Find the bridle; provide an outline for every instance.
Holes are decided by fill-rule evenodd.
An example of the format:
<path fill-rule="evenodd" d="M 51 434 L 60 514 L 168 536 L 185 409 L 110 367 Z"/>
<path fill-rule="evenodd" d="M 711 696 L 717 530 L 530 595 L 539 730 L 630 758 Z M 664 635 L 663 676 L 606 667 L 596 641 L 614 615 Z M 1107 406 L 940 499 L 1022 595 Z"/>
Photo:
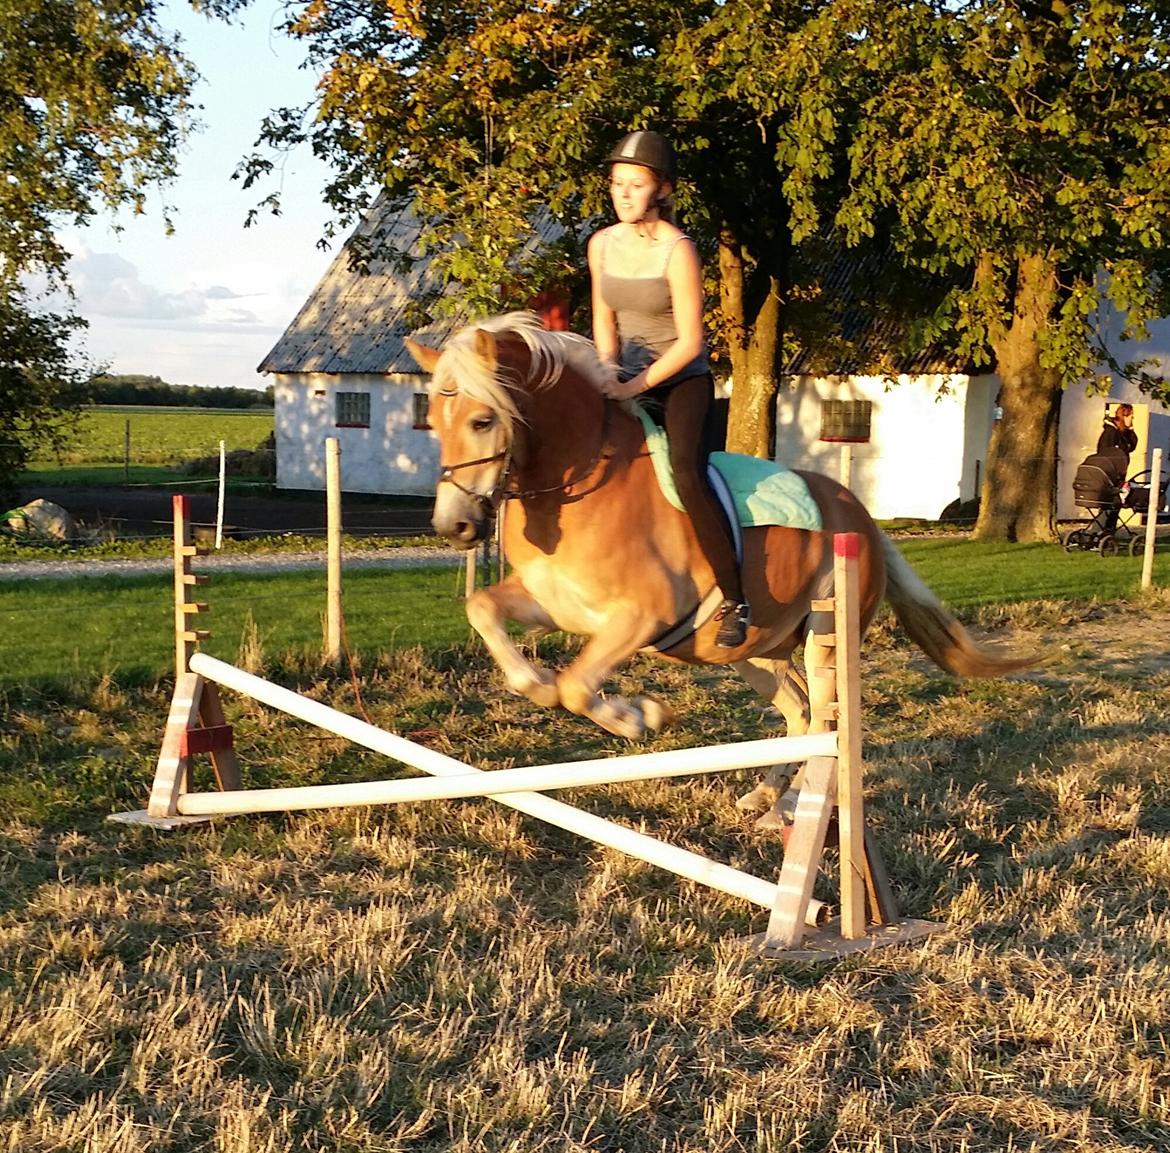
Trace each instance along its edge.
<path fill-rule="evenodd" d="M 597 451 L 577 478 L 572 477 L 560 483 L 540 488 L 507 490 L 513 462 L 512 444 L 492 455 L 440 466 L 439 484 L 448 483 L 476 502 L 485 516 L 494 516 L 503 500 L 524 499 L 557 491 L 567 491 L 579 480 L 589 475 L 604 456 L 610 426 L 611 400 L 603 397 L 603 422 Z M 460 470 L 499 461 L 504 463 L 490 492 L 486 494 L 480 493 L 463 484 L 456 478 L 455 473 Z M 440 395 L 455 396 L 458 390 L 442 390 Z"/>
<path fill-rule="evenodd" d="M 489 516 L 494 515 L 505 496 L 504 490 L 509 478 L 512 461 L 511 445 L 510 447 L 493 455 L 460 462 L 450 465 L 440 465 L 439 484 L 449 483 L 479 504 L 484 515 Z M 458 470 L 501 461 L 505 462 L 491 491 L 486 494 L 479 493 L 463 484 L 454 475 Z"/>

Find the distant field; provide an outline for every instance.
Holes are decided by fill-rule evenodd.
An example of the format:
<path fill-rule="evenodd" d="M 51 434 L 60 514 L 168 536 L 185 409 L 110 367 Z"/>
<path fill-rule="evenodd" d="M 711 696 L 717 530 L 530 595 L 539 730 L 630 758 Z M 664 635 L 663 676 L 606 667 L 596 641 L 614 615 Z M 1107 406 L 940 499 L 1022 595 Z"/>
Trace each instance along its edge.
<path fill-rule="evenodd" d="M 129 461 L 131 465 L 166 465 L 218 453 L 221 439 L 227 449 L 256 449 L 274 430 L 274 413 L 270 410 L 246 411 L 215 409 L 103 406 L 85 410 L 76 444 L 60 458 L 43 459 L 32 462 L 34 471 L 43 473 L 56 467 L 110 464 L 124 465 L 127 455 L 126 436 L 129 425 Z"/>

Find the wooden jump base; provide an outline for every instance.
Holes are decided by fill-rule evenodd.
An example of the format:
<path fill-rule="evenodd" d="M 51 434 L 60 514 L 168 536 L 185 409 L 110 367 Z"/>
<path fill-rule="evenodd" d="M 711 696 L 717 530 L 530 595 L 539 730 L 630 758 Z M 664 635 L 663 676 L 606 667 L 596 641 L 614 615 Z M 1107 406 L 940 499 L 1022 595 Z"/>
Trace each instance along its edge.
<path fill-rule="evenodd" d="M 826 730 L 800 737 L 780 737 L 726 745 L 485 772 L 196 651 L 207 632 L 190 628 L 190 618 L 208 607 L 191 599 L 191 591 L 208 579 L 190 572 L 190 560 L 206 551 L 192 544 L 186 497 L 174 497 L 175 614 L 177 679 L 147 810 L 112 815 L 110 820 L 172 828 L 226 814 L 271 812 L 475 797 L 485 797 L 681 876 L 771 910 L 767 930 L 747 942 L 763 955 L 802 960 L 817 960 L 922 936 L 942 926 L 900 918 L 873 839 L 865 830 L 862 801 L 856 535 L 846 534 L 834 538 L 836 597 L 814 603 L 814 610 L 834 613 L 835 634 L 817 639 L 835 648 L 835 664 L 811 672 L 835 678 L 838 702 L 817 719 Z M 548 790 L 806 762 L 780 877 L 774 884 L 543 795 Z M 222 686 L 431 775 L 347 784 L 252 790 L 242 788 L 239 766 L 216 686 Z M 842 911 L 839 920 L 829 922 L 829 909 L 811 895 L 834 811 L 839 819 Z M 219 791 L 189 792 L 192 759 L 201 753 L 210 757 Z"/>

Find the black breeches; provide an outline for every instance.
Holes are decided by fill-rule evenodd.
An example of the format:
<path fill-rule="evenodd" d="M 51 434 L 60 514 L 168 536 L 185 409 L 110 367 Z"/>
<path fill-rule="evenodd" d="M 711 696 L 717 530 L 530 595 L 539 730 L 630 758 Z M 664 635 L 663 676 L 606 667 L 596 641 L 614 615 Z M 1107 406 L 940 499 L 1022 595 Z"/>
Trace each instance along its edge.
<path fill-rule="evenodd" d="M 693 523 L 700 547 L 711 566 L 724 596 L 738 602 L 744 601 L 739 568 L 735 557 L 734 540 L 725 514 L 707 479 L 707 459 L 710 451 L 714 418 L 714 389 L 710 374 L 686 378 L 670 385 L 649 390 L 645 399 L 662 404 L 664 426 L 668 439 L 671 463 L 679 495 Z"/>

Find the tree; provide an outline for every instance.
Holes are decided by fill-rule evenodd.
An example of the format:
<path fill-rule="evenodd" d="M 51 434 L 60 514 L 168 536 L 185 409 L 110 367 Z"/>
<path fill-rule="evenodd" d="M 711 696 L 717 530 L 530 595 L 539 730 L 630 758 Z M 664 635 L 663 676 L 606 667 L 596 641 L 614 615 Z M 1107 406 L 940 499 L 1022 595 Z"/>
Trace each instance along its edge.
<path fill-rule="evenodd" d="M 159 24 L 159 0 L 7 0 L 5 20 L 0 25 L 0 261 L 0 274 L 6 278 L 38 268 L 59 274 L 68 258 L 56 236 L 62 222 L 85 223 L 101 208 L 144 210 L 146 190 L 174 176 L 177 151 L 191 113 L 190 92 L 195 75 L 174 37 Z"/>
<path fill-rule="evenodd" d="M 87 394 L 83 375 L 75 366 L 68 340 L 81 323 L 78 319 L 31 312 L 18 290 L 0 285 L 0 493 L 10 494 L 13 482 L 37 449 L 59 450 L 65 447 L 73 433 L 79 406 Z"/>
<path fill-rule="evenodd" d="M 850 184 L 834 219 L 853 241 L 871 234 L 875 220 L 890 220 L 899 254 L 910 264 L 965 279 L 942 299 L 919 333 L 924 341 L 943 339 L 974 361 L 992 361 L 1000 376 L 1003 417 L 992 436 L 976 535 L 984 539 L 1045 540 L 1053 536 L 1057 423 L 1063 388 L 1083 384 L 1100 351 L 1093 346 L 1091 319 L 1105 306 L 1121 310 L 1131 335 L 1167 310 L 1170 281 L 1170 12 L 1160 5 L 1104 0 L 978 0 L 963 4 L 894 0 L 836 0 L 813 26 L 805 45 L 811 82 L 804 94 L 807 112 L 830 120 L 839 85 L 863 91 L 858 123 L 849 130 Z M 1158 395 L 1166 385 L 1147 381 Z"/>
<path fill-rule="evenodd" d="M 0 322 L 5 343 L 0 350 L 0 483 L 9 485 L 34 446 L 57 440 L 69 406 L 78 402 L 77 374 L 67 349 L 69 334 L 85 326 L 78 318 L 44 312 L 26 295 L 27 276 L 37 274 L 54 288 L 65 287 L 68 256 L 57 235 L 63 223 L 83 224 L 104 208 L 144 211 L 146 190 L 174 176 L 178 150 L 191 118 L 190 90 L 195 76 L 175 37 L 160 25 L 161 0 L 7 0 L 0 26 Z M 202 6 L 216 15 L 227 15 L 245 0 L 209 0 Z"/>
<path fill-rule="evenodd" d="M 260 142 L 277 150 L 307 140 L 337 170 L 327 194 L 344 224 L 361 210 L 369 183 L 376 180 L 398 202 L 412 201 L 429 226 L 425 241 L 433 267 L 461 284 L 460 302 L 483 312 L 513 306 L 552 281 L 581 285 L 585 236 L 606 217 L 607 193 L 601 162 L 612 143 L 631 127 L 654 127 L 672 136 L 681 154 L 679 205 L 685 226 L 703 251 L 714 297 L 716 348 L 729 358 L 735 382 L 728 439 L 739 451 L 771 455 L 776 381 L 793 252 L 782 144 L 785 108 L 779 100 L 745 117 L 736 47 L 724 53 L 723 42 L 734 36 L 769 44 L 787 38 L 817 7 L 704 0 L 680 6 L 654 0 L 632 7 L 624 0 L 591 0 L 570 6 L 550 0 L 457 0 L 419 5 L 412 0 L 314 0 L 291 5 L 287 30 L 307 43 L 310 59 L 324 71 L 317 107 L 275 110 L 264 126 Z M 555 215 L 566 231 L 558 247 L 538 254 L 529 243 L 536 206 Z M 267 153 L 257 153 L 240 170 L 246 184 L 260 184 L 275 165 Z"/>

